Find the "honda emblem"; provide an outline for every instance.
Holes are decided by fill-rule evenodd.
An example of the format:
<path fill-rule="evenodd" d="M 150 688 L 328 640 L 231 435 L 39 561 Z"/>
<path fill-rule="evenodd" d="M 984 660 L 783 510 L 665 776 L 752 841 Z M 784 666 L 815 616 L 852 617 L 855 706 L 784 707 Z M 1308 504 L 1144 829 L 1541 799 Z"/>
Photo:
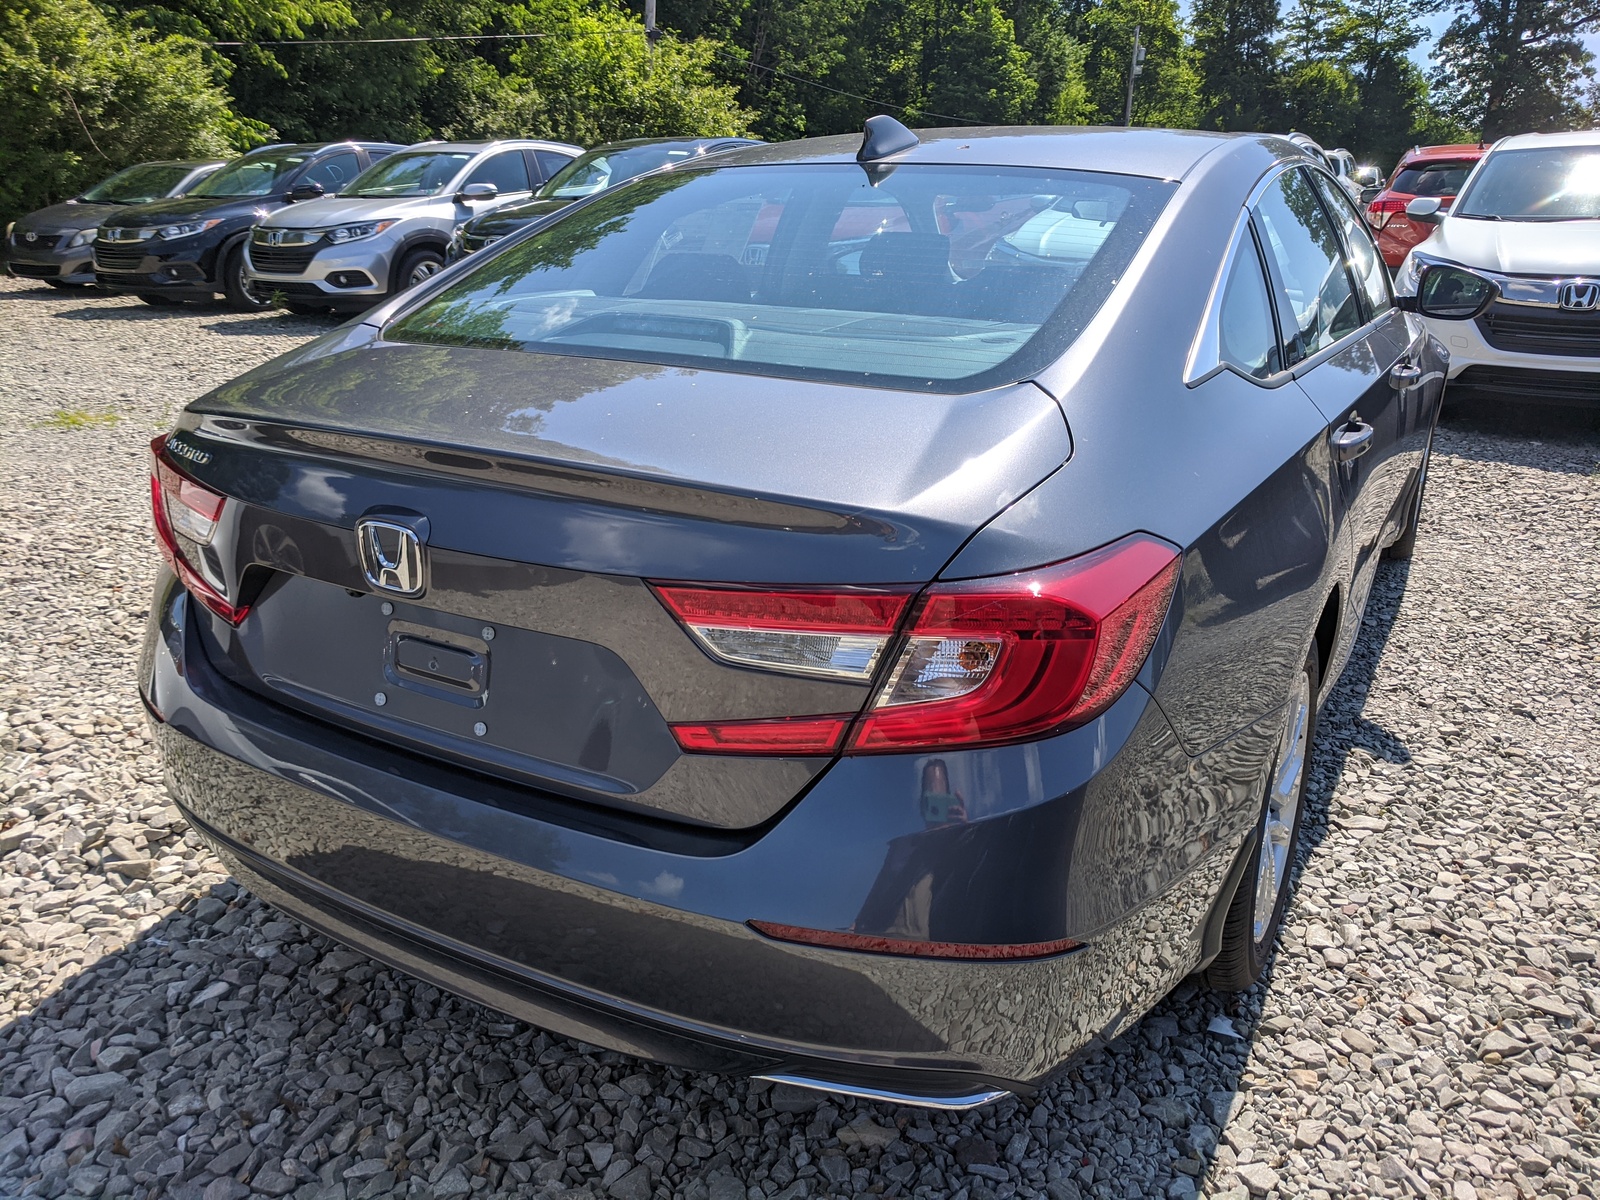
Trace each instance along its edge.
<path fill-rule="evenodd" d="M 367 518 L 357 522 L 357 535 L 361 564 L 367 581 L 379 590 L 410 597 L 421 596 L 426 589 L 426 561 L 422 541 L 410 527 L 389 521 Z"/>
<path fill-rule="evenodd" d="M 1576 280 L 1562 284 L 1558 294 L 1559 307 L 1563 310 L 1577 312 L 1592 312 L 1600 307 L 1600 282 L 1584 280 Z"/>

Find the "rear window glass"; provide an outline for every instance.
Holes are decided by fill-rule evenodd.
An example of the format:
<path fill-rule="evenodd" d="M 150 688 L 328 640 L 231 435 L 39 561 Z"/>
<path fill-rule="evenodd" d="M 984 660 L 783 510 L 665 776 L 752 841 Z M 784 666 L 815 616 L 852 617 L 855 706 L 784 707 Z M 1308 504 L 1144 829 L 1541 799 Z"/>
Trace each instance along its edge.
<path fill-rule="evenodd" d="M 623 359 L 949 391 L 989 386 L 1034 373 L 1062 351 L 1109 295 L 1176 185 L 1142 177 L 1041 169 L 904 165 L 873 182 L 853 163 L 720 168 L 650 176 L 594 200 L 495 255 L 386 331 L 397 340 Z"/>
<path fill-rule="evenodd" d="M 1470 161 L 1460 162 L 1436 162 L 1404 167 L 1399 170 L 1390 186 L 1395 191 L 1405 194 L 1424 197 L 1443 197 L 1457 195 L 1475 163 Z"/>

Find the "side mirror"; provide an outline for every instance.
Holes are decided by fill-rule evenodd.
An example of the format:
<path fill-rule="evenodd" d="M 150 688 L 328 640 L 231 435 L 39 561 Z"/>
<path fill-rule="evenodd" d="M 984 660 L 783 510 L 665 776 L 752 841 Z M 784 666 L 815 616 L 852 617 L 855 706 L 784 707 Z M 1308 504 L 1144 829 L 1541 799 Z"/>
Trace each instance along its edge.
<path fill-rule="evenodd" d="M 319 198 L 325 195 L 325 188 L 319 183 L 312 181 L 307 181 L 295 185 L 287 194 L 286 198 L 291 202 L 300 202 Z"/>
<path fill-rule="evenodd" d="M 499 194 L 496 185 L 485 182 L 466 184 L 457 195 L 458 201 L 469 202 L 495 199 Z"/>
<path fill-rule="evenodd" d="M 1363 186 L 1360 193 L 1360 203 L 1364 206 L 1369 205 L 1380 196 L 1384 190 L 1382 183 Z"/>
<path fill-rule="evenodd" d="M 1499 297 L 1499 288 L 1491 280 L 1463 268 L 1445 265 L 1424 266 L 1419 275 L 1416 296 L 1398 298 L 1401 309 L 1440 320 L 1471 320 L 1483 312 Z"/>
<path fill-rule="evenodd" d="M 1364 188 L 1382 187 L 1382 178 L 1377 167 L 1365 166 L 1356 168 L 1354 175 L 1355 180 Z"/>
<path fill-rule="evenodd" d="M 1419 197 L 1410 201 L 1406 207 L 1407 218 L 1422 224 L 1435 225 L 1441 224 L 1445 216 L 1439 197 Z"/>

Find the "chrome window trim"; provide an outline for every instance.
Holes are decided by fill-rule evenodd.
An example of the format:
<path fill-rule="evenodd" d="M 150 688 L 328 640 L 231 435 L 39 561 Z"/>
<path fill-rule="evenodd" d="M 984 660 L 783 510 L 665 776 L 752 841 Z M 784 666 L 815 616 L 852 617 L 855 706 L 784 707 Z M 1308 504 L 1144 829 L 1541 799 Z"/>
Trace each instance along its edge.
<path fill-rule="evenodd" d="M 1272 390 L 1303 376 L 1349 347 L 1355 340 L 1365 337 L 1400 311 L 1397 307 L 1385 311 L 1294 365 L 1265 378 L 1253 376 L 1220 358 L 1220 309 L 1228 277 L 1249 232 L 1251 214 L 1266 191 L 1284 172 L 1302 167 L 1312 170 L 1323 170 L 1314 161 L 1277 163 L 1264 174 L 1251 191 L 1241 211 L 1221 267 L 1214 281 L 1201 323 L 1196 332 L 1186 364 L 1183 384 L 1191 390 L 1222 372 L 1228 371 L 1263 389 Z M 1269 300 L 1275 301 L 1269 283 Z"/>

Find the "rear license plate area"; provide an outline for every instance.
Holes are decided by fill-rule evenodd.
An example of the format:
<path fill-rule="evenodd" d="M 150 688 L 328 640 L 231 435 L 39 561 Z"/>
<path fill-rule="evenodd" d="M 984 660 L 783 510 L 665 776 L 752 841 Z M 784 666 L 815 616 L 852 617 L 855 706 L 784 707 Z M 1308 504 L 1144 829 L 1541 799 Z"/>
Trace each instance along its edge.
<path fill-rule="evenodd" d="M 434 698 L 469 707 L 482 707 L 488 690 L 489 648 L 484 639 L 441 628 L 394 619 L 389 623 L 384 655 L 384 676 L 391 684 Z"/>

